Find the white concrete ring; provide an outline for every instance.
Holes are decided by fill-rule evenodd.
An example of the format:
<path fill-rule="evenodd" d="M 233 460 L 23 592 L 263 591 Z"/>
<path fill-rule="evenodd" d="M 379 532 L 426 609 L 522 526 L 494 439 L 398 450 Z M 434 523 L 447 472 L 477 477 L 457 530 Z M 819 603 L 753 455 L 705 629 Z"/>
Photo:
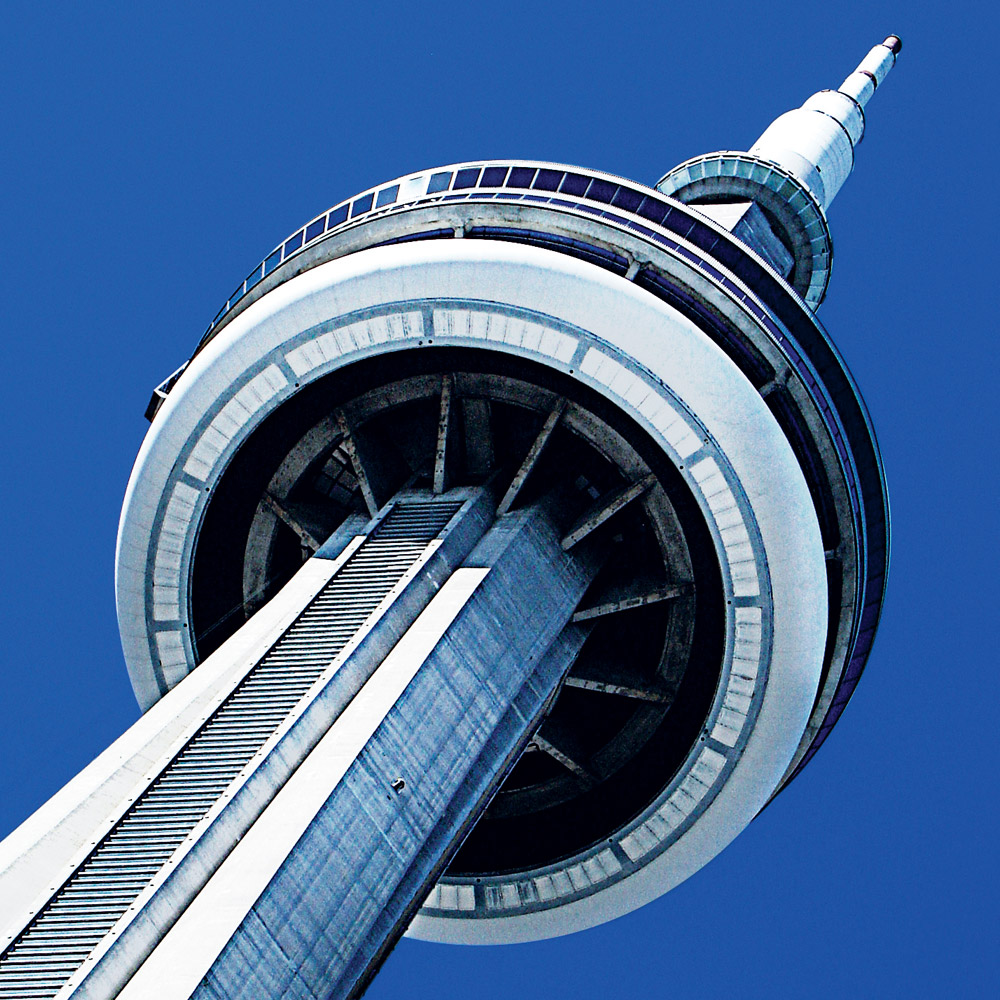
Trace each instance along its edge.
<path fill-rule="evenodd" d="M 473 943 L 530 940 L 582 929 L 630 911 L 670 889 L 711 859 L 751 821 L 776 787 L 805 729 L 820 677 L 827 618 L 826 574 L 818 523 L 805 481 L 786 439 L 756 391 L 723 352 L 687 319 L 633 284 L 589 264 L 539 248 L 471 239 L 379 247 L 318 266 L 277 287 L 229 323 L 192 362 L 168 397 L 140 450 L 127 491 L 119 532 L 116 580 L 122 642 L 136 694 L 145 708 L 195 666 L 184 626 L 189 563 L 207 498 L 239 445 L 264 418 L 307 382 L 363 357 L 420 347 L 429 341 L 512 352 L 572 374 L 609 398 L 647 429 L 681 468 L 689 454 L 688 477 L 700 463 L 701 428 L 719 460 L 715 470 L 701 466 L 709 480 L 723 463 L 735 478 L 766 563 L 773 630 L 766 683 L 756 720 L 709 805 L 679 838 L 632 873 L 585 895 L 539 911 L 466 919 L 420 914 L 410 929 L 418 938 Z M 552 319 L 552 323 L 512 322 L 490 338 L 462 315 L 468 302 L 507 316 L 521 309 Z M 335 320 L 385 308 L 387 303 L 401 303 L 393 314 L 338 327 Z M 670 397 L 693 418 L 673 421 L 651 411 Z M 420 303 L 439 306 L 432 331 Z M 564 332 L 566 327 L 588 332 L 587 342 Z M 728 567 L 730 554 L 718 543 L 719 562 Z"/>

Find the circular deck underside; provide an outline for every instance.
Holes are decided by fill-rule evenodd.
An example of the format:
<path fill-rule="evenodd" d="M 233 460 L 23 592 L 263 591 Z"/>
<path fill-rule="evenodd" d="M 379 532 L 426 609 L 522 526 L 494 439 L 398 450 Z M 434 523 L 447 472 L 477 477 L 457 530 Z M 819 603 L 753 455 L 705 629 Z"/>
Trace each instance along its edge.
<path fill-rule="evenodd" d="M 775 790 L 801 741 L 820 683 L 827 626 L 827 579 L 814 504 L 792 448 L 759 393 L 721 350 L 683 315 L 621 277 L 535 247 L 466 241 L 370 249 L 311 269 L 269 292 L 230 322 L 193 360 L 158 414 L 133 471 L 120 528 L 117 581 L 121 630 L 130 672 L 141 703 L 151 705 L 241 623 L 343 517 L 376 504 L 409 478 L 448 476 L 453 483 L 497 481 L 501 493 L 524 472 L 517 502 L 561 490 L 569 533 L 632 488 L 636 493 L 600 525 L 609 565 L 579 610 L 594 613 L 595 629 L 552 714 L 410 930 L 436 940 L 483 942 L 552 936 L 610 919 L 664 892 L 709 860 L 749 822 Z M 457 458 L 438 463 L 442 432 Z M 368 456 L 358 466 L 349 448 Z"/>

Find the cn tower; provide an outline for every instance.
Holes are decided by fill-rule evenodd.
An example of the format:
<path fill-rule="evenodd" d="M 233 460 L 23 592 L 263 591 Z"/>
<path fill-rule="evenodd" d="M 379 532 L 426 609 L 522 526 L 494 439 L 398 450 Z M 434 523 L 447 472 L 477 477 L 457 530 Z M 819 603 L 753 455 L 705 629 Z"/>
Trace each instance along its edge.
<path fill-rule="evenodd" d="M 870 655 L 885 592 L 890 512 L 873 424 L 846 364 L 816 316 L 831 281 L 833 246 L 827 210 L 854 167 L 870 100 L 894 64 L 902 43 L 890 35 L 844 81 L 776 119 L 749 150 L 698 155 L 669 171 L 652 187 L 586 168 L 518 160 L 473 161 L 408 174 L 344 200 L 297 229 L 237 284 L 185 362 L 153 391 L 145 416 L 151 421 L 124 495 L 116 558 L 117 610 L 124 657 L 143 717 L 0 844 L 0 1000 L 162 1000 L 360 997 L 401 935 L 464 945 L 532 941 L 582 930 L 641 907 L 709 863 L 811 761 L 842 715 Z"/>

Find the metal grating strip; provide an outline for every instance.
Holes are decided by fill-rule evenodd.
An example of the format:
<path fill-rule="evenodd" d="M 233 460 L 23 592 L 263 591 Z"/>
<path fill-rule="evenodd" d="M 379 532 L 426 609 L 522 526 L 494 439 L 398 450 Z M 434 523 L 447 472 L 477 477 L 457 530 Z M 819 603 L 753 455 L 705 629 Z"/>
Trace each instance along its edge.
<path fill-rule="evenodd" d="M 372 613 L 462 507 L 462 501 L 399 501 L 376 528 L 222 704 L 171 761 L 15 940 L 0 955 L 0 1000 L 52 1000 L 149 883 Z"/>

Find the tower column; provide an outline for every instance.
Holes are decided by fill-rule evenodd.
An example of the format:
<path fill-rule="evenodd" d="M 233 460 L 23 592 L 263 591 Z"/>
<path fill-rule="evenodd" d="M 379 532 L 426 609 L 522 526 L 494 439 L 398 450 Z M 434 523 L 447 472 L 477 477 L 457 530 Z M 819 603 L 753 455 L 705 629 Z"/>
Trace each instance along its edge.
<path fill-rule="evenodd" d="M 451 856 L 533 734 L 587 636 L 587 628 L 567 624 L 598 563 L 561 551 L 558 532 L 542 509 L 533 508 L 505 516 L 443 586 L 284 788 L 120 994 L 120 1000 L 196 1000 L 359 996 L 432 888 Z M 473 887 L 436 887 L 437 905 L 457 910 L 475 908 Z"/>
<path fill-rule="evenodd" d="M 570 622 L 601 561 L 586 541 L 565 552 L 560 543 L 566 526 L 551 521 L 547 501 L 507 514 L 492 524 L 497 499 L 485 488 L 444 493 L 404 490 L 358 535 L 354 521 L 331 536 L 299 574 L 304 580 L 273 600 L 284 626 L 263 643 L 259 621 L 250 622 L 204 667 L 229 679 L 196 723 L 156 765 L 107 828 L 80 829 L 81 810 L 104 799 L 101 785 L 63 819 L 61 836 L 81 839 L 76 859 L 0 957 L 0 997 L 142 998 L 351 996 L 367 982 L 428 895 L 447 863 L 538 726 L 591 628 Z M 472 910 L 474 893 L 455 890 L 439 906 Z M 290 623 L 280 609 L 300 601 Z M 318 566 L 328 579 L 314 589 Z"/>

